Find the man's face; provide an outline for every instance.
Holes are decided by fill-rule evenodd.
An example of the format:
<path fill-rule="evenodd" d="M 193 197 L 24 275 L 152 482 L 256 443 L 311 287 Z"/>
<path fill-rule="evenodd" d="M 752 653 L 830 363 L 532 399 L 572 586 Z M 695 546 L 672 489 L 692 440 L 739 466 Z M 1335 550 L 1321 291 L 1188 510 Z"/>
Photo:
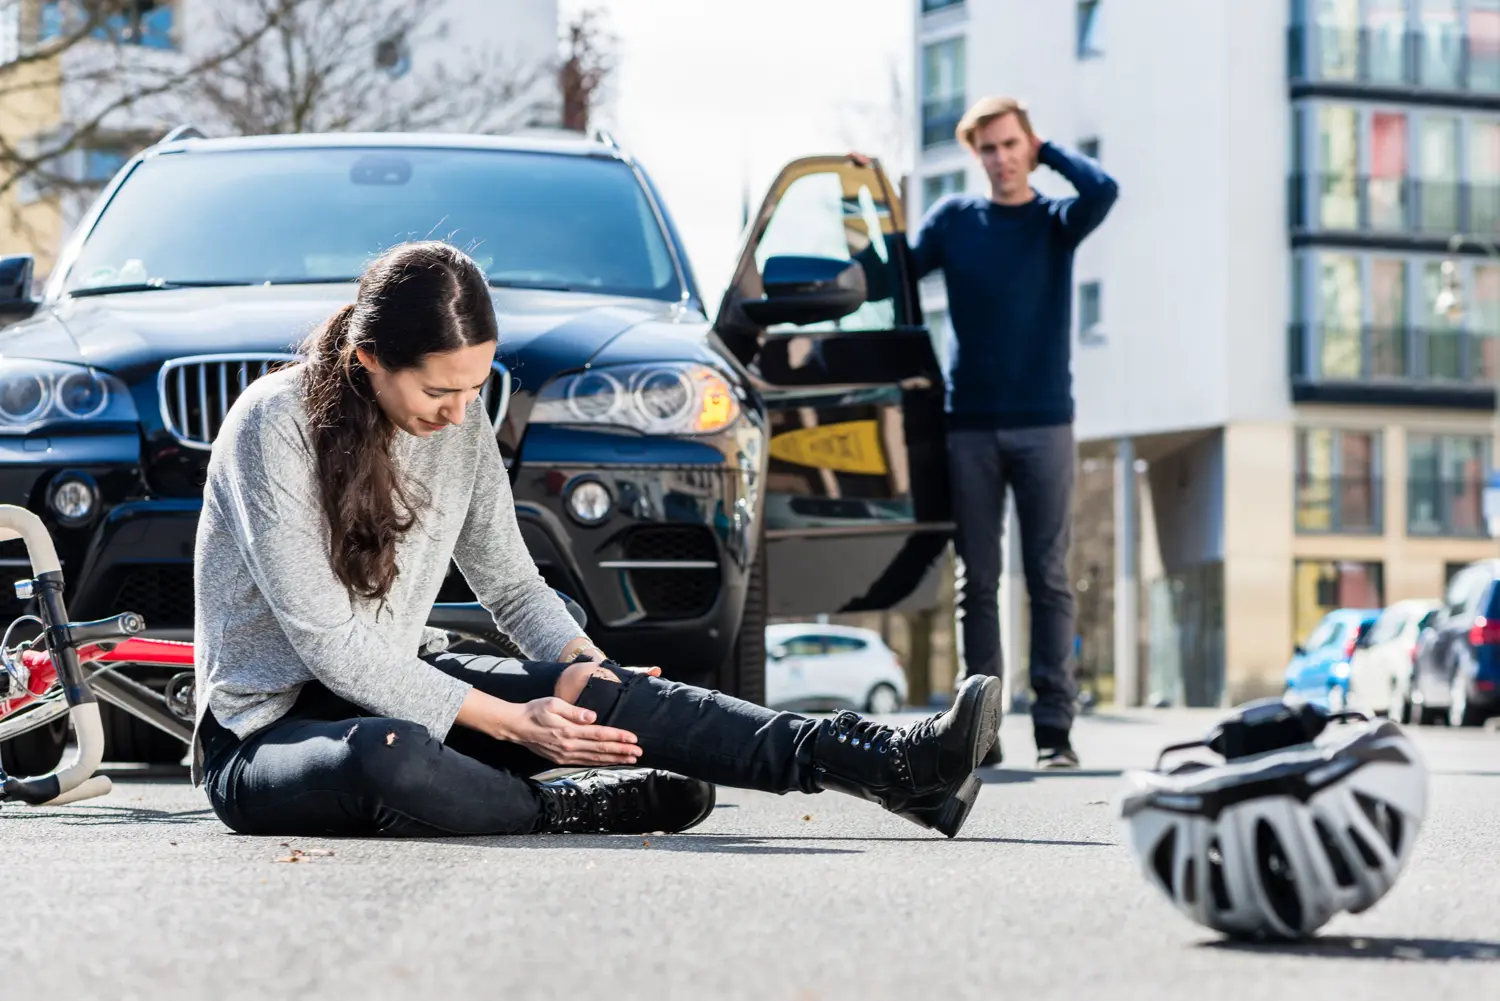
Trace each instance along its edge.
<path fill-rule="evenodd" d="M 1034 166 L 1032 139 L 1023 128 L 1017 115 L 1012 113 L 990 121 L 974 133 L 974 149 L 993 187 L 1002 194 L 1015 194 L 1023 192 L 1029 187 L 1029 175 Z"/>

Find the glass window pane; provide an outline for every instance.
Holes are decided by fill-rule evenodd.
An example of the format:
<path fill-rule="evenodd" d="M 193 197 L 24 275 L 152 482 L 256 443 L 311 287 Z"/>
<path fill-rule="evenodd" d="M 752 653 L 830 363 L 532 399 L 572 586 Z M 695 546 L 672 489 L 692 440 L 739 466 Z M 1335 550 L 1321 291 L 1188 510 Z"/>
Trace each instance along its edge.
<path fill-rule="evenodd" d="M 1407 327 L 1406 261 L 1399 259 L 1376 258 L 1371 265 L 1372 328 L 1370 333 L 1371 375 L 1378 377 L 1403 377 L 1408 374 Z"/>
<path fill-rule="evenodd" d="M 1463 376 L 1465 347 L 1458 320 L 1436 311 L 1435 304 L 1442 287 L 1441 262 L 1430 261 L 1423 264 L 1421 310 L 1423 333 L 1418 346 L 1418 353 L 1423 362 L 1422 371 L 1429 379 L 1458 379 Z"/>
<path fill-rule="evenodd" d="M 1470 228 L 1478 233 L 1495 235 L 1500 234 L 1500 122 L 1488 121 L 1476 121 L 1471 124 L 1468 137 L 1469 170 L 1471 213 Z"/>
<path fill-rule="evenodd" d="M 1360 337 L 1362 305 L 1362 291 L 1358 258 L 1351 255 L 1324 254 L 1319 257 L 1319 328 L 1320 338 L 1318 349 L 1319 373 L 1326 378 L 1358 378 L 1362 370 Z"/>
<path fill-rule="evenodd" d="M 1456 89 L 1460 86 L 1462 34 L 1460 25 L 1458 0 L 1420 0 L 1418 39 L 1418 61 L 1420 69 L 1420 83 L 1427 88 Z"/>
<path fill-rule="evenodd" d="M 1458 230 L 1459 179 L 1458 160 L 1459 121 L 1455 118 L 1431 116 L 1423 120 L 1421 134 L 1421 175 L 1422 227 L 1426 232 L 1451 233 Z"/>
<path fill-rule="evenodd" d="M 1358 76 L 1359 27 L 1360 23 L 1359 0 L 1319 0 L 1317 12 L 1317 27 L 1315 32 L 1318 64 L 1321 78 L 1333 80 L 1355 80 Z"/>
<path fill-rule="evenodd" d="M 1474 337 L 1474 345 L 1478 356 L 1476 377 L 1488 383 L 1500 375 L 1500 315 L 1500 265 L 1477 265 L 1474 269 L 1472 307 L 1465 318 L 1466 326 Z"/>
<path fill-rule="evenodd" d="M 1500 91 L 1500 0 L 1469 0 L 1468 25 L 1469 89 L 1492 92 Z"/>
<path fill-rule="evenodd" d="M 1373 112 L 1370 124 L 1371 136 L 1369 189 L 1370 225 L 1375 229 L 1401 230 L 1406 228 L 1406 179 L 1408 172 L 1407 115 L 1394 112 Z"/>
<path fill-rule="evenodd" d="M 1318 109 L 1319 181 L 1319 222 L 1323 228 L 1354 229 L 1358 227 L 1358 114 L 1354 108 L 1341 106 L 1323 106 Z"/>
<path fill-rule="evenodd" d="M 1369 0 L 1368 19 L 1368 73 L 1370 81 L 1385 84 L 1401 84 L 1408 79 L 1406 64 L 1407 0 Z"/>

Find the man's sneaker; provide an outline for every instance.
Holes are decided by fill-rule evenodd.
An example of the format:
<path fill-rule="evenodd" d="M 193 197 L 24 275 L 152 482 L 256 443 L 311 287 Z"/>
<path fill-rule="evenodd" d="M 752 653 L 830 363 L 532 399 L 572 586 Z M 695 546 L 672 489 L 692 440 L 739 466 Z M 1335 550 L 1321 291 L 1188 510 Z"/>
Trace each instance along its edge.
<path fill-rule="evenodd" d="M 584 771 L 535 784 L 543 812 L 535 833 L 619 833 L 623 834 L 674 833 L 694 827 L 708 817 L 714 807 L 716 798 L 714 785 L 661 770 L 638 768 L 614 768 Z"/>
<path fill-rule="evenodd" d="M 998 678 L 972 675 L 958 691 L 950 710 L 901 728 L 882 725 L 848 711 L 820 723 L 811 753 L 820 788 L 840 791 L 879 804 L 887 810 L 951 838 L 962 828 L 982 785 L 974 771 L 995 741 L 1001 713 L 1001 684 Z"/>
<path fill-rule="evenodd" d="M 1039 748 L 1037 763 L 1038 768 L 1047 769 L 1073 769 L 1079 767 L 1079 763 L 1076 753 L 1069 745 L 1059 747 Z"/>

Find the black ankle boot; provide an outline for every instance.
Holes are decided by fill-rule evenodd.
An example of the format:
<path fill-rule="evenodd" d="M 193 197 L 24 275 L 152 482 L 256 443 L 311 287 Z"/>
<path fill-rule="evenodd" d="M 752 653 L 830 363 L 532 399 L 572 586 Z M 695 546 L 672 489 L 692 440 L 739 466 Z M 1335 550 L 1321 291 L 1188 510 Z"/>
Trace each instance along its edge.
<path fill-rule="evenodd" d="M 534 833 L 676 833 L 698 825 L 712 812 L 716 801 L 714 785 L 661 770 L 638 768 L 590 770 L 536 783 L 542 806 L 542 817 Z"/>
<path fill-rule="evenodd" d="M 949 711 L 900 729 L 881 725 L 848 711 L 821 723 L 812 752 L 820 787 L 843 792 L 877 803 L 889 811 L 953 838 L 965 823 L 981 784 L 974 771 L 995 741 L 1001 715 L 1001 683 L 996 677 L 974 676 L 965 681 Z"/>

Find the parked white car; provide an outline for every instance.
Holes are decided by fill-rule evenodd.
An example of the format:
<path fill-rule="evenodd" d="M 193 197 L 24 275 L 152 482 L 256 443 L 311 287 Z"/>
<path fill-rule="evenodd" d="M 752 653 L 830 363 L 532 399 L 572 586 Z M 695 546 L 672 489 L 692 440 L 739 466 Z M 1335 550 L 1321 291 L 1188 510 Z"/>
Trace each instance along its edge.
<path fill-rule="evenodd" d="M 877 632 L 865 629 L 814 623 L 775 624 L 767 627 L 766 705 L 771 708 L 807 712 L 849 709 L 876 714 L 896 712 L 906 704 L 908 689 L 902 663 Z"/>
<path fill-rule="evenodd" d="M 1384 609 L 1354 652 L 1350 662 L 1349 707 L 1379 714 L 1387 714 L 1400 703 L 1411 682 L 1414 656 L 1421 631 L 1441 605 L 1438 600 L 1414 599 L 1397 602 Z"/>

